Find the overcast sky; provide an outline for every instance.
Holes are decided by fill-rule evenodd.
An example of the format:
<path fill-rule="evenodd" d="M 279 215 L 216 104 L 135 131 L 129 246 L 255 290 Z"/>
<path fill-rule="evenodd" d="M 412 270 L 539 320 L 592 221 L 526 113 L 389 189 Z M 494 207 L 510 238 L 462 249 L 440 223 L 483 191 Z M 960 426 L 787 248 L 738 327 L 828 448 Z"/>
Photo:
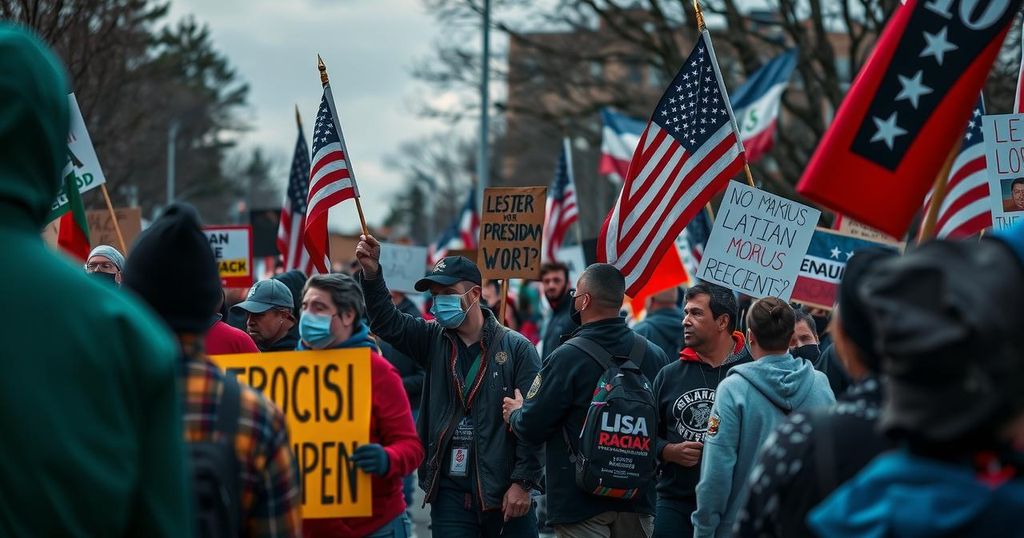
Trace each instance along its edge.
<path fill-rule="evenodd" d="M 386 156 L 395 154 L 400 143 L 433 132 L 444 132 L 449 129 L 438 121 L 421 118 L 414 113 L 419 99 L 435 100 L 450 97 L 428 93 L 429 88 L 411 78 L 411 66 L 428 56 L 437 35 L 436 23 L 426 13 L 420 0 L 216 0 L 172 0 L 171 21 L 193 13 L 198 20 L 209 25 L 217 49 L 227 56 L 241 78 L 249 83 L 251 109 L 246 115 L 253 128 L 238 141 L 242 148 L 262 147 L 281 164 L 279 182 L 284 185 L 297 133 L 293 111 L 296 103 L 301 111 L 307 142 L 322 93 L 315 59 L 318 52 L 325 60 L 352 163 L 363 198 L 363 206 L 368 222 L 377 223 L 385 217 L 391 196 L 401 187 L 401 176 L 383 166 Z M 331 213 L 331 228 L 354 231 L 359 226 L 354 204 L 347 202 Z"/>

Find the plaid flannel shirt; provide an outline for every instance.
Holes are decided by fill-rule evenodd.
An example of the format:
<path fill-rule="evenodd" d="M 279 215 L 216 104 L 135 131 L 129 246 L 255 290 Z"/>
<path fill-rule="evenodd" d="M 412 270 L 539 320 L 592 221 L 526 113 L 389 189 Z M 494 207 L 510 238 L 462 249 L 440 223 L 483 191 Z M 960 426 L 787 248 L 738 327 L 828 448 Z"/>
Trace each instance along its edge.
<path fill-rule="evenodd" d="M 241 472 L 241 534 L 250 537 L 301 537 L 301 492 L 298 480 L 298 467 L 290 446 L 287 427 L 284 416 L 274 403 L 243 383 L 239 383 L 242 388 L 238 429 L 234 443 Z M 185 368 L 185 440 L 189 443 L 213 440 L 219 401 L 223 386 L 224 372 L 204 356 L 187 362 Z"/>

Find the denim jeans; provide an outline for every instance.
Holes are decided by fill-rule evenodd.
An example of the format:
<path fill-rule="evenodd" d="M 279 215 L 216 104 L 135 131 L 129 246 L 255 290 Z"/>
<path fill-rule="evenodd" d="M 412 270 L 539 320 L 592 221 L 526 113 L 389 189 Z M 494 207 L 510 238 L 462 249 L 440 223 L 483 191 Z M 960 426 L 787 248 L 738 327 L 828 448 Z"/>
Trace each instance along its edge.
<path fill-rule="evenodd" d="M 696 500 L 671 499 L 659 497 L 656 507 L 656 515 L 654 525 L 654 538 L 674 538 L 680 536 L 693 536 L 694 530 L 690 517 L 696 509 Z"/>
<path fill-rule="evenodd" d="M 409 538 L 412 534 L 411 522 L 408 518 L 405 513 L 403 513 L 365 538 Z"/>
<path fill-rule="evenodd" d="M 529 512 L 523 516 L 504 523 L 501 509 L 484 512 L 479 509 L 479 501 L 475 495 L 447 488 L 439 488 L 436 499 L 431 504 L 431 529 L 434 536 L 445 538 L 538 538 L 538 533 L 535 506 L 531 506 Z"/>

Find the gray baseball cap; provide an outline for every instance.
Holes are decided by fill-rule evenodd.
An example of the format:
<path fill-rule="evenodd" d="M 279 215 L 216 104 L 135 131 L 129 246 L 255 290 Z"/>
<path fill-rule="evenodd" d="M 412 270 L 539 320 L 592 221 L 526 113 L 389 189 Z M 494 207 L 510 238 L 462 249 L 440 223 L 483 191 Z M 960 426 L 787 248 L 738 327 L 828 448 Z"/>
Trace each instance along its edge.
<path fill-rule="evenodd" d="M 233 308 L 256 314 L 265 312 L 276 307 L 292 310 L 294 306 L 292 293 L 285 284 L 277 280 L 268 279 L 257 282 L 251 289 L 245 301 L 237 304 Z"/>

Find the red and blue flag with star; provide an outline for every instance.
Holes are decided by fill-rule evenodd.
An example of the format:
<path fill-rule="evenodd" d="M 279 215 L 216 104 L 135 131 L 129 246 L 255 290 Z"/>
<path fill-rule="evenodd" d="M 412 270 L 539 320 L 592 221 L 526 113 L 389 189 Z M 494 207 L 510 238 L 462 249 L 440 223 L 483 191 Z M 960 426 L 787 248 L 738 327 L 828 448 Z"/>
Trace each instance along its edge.
<path fill-rule="evenodd" d="M 1022 0 L 993 0 L 985 3 L 977 0 L 911 0 L 897 9 L 864 67 L 858 75 L 796 188 L 799 193 L 836 211 L 896 237 L 903 236 L 948 155 L 962 133 L 1014 16 L 1019 10 Z"/>

